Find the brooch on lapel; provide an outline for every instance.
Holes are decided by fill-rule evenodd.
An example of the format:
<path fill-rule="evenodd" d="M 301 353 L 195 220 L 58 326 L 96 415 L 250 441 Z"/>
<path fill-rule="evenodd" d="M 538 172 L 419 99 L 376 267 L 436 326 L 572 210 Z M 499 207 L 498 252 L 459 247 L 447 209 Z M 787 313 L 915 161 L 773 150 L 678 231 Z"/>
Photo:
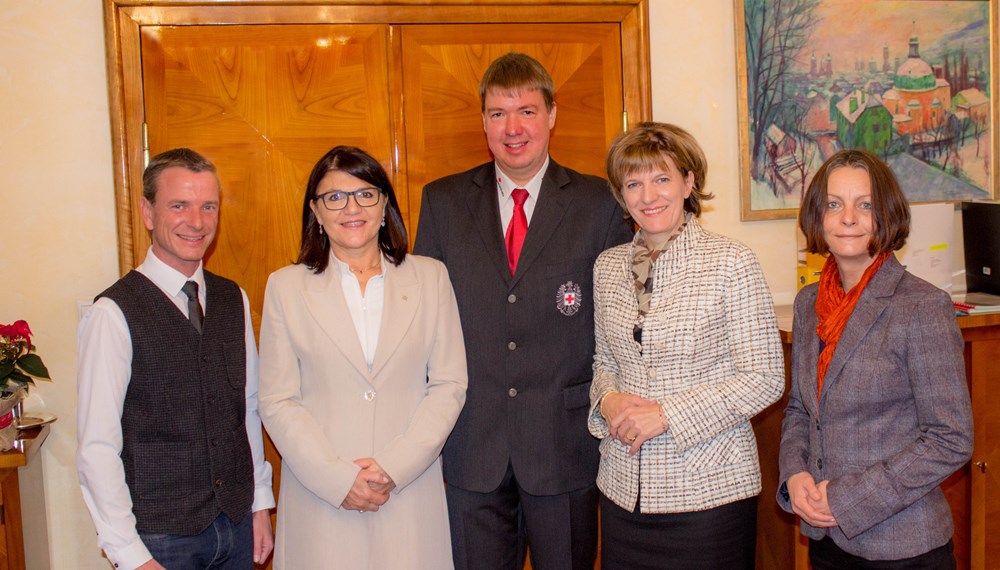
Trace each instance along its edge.
<path fill-rule="evenodd" d="M 557 308 L 564 316 L 572 316 L 578 312 L 581 304 L 582 291 L 580 286 L 572 281 L 568 282 L 560 286 L 556 295 L 556 302 Z"/>

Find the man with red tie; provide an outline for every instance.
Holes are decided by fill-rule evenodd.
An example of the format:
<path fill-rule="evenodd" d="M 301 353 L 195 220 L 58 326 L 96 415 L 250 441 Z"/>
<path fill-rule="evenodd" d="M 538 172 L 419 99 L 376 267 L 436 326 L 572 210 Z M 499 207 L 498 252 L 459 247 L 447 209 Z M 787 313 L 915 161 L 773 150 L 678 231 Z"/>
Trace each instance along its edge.
<path fill-rule="evenodd" d="M 459 306 L 468 356 L 469 384 L 466 404 L 442 453 L 456 569 L 521 569 L 529 546 L 534 570 L 593 568 L 597 539 L 597 443 L 586 430 L 594 339 L 592 276 L 593 261 L 605 249 L 629 241 L 633 232 L 603 179 L 564 168 L 548 157 L 549 138 L 556 119 L 553 80 L 541 64 L 525 54 L 509 53 L 492 62 L 480 82 L 483 126 L 494 161 L 430 183 L 424 188 L 414 253 L 435 257 L 447 265 Z"/>

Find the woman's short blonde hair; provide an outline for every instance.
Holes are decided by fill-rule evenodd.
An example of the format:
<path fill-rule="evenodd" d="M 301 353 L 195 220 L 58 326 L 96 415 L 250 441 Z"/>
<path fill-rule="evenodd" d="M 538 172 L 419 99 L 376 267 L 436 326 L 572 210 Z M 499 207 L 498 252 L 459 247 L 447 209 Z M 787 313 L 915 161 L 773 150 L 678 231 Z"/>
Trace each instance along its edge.
<path fill-rule="evenodd" d="M 684 209 L 700 216 L 703 202 L 715 197 L 704 190 L 707 174 L 707 162 L 703 151 L 694 137 L 684 129 L 672 124 L 653 122 L 643 122 L 615 138 L 608 151 L 606 162 L 607 175 L 614 198 L 627 210 L 622 193 L 623 180 L 633 174 L 667 166 L 665 158 L 670 157 L 685 179 L 691 172 L 694 182 L 693 189 L 684 204 Z"/>

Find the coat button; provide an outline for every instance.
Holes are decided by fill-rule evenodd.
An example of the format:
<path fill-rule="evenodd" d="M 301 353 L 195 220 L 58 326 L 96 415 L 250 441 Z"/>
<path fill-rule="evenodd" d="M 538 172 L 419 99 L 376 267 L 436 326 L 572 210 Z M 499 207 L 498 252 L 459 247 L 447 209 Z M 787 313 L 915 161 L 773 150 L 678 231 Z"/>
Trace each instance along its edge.
<path fill-rule="evenodd" d="M 821 458 L 817 459 L 817 465 L 819 469 L 822 469 L 823 467 L 823 462 Z"/>
<path fill-rule="evenodd" d="M 375 398 L 376 394 L 377 393 L 373 390 L 369 390 L 365 392 L 364 392 L 363 396 L 365 400 L 370 402 L 371 401 Z"/>
<path fill-rule="evenodd" d="M 509 388 L 508 393 L 509 397 L 513 398 L 517 396 L 518 392 L 516 388 Z"/>
<path fill-rule="evenodd" d="M 517 346 L 516 342 L 512 341 L 510 341 L 507 346 L 510 351 L 514 351 L 517 347 Z"/>
<path fill-rule="evenodd" d="M 217 488 L 221 488 L 223 483 L 221 479 L 216 479 L 214 482 L 215 487 Z"/>
<path fill-rule="evenodd" d="M 508 303 L 512 304 L 516 302 L 518 297 L 514 294 L 510 294 L 507 299 Z"/>
<path fill-rule="evenodd" d="M 647 371 L 647 377 L 651 379 L 655 379 L 656 377 L 656 370 L 653 368 L 649 368 Z"/>

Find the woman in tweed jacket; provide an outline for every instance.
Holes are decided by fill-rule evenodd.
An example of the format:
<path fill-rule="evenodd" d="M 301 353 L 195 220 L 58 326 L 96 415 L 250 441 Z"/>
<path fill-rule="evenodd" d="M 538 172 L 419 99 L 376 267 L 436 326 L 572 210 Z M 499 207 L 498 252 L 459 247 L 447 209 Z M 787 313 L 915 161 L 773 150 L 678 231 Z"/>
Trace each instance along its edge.
<path fill-rule="evenodd" d="M 757 497 L 760 490 L 760 468 L 750 418 L 780 397 L 784 384 L 783 360 L 771 296 L 755 254 L 742 244 L 702 229 L 697 220 L 703 201 L 713 197 L 704 191 L 706 160 L 697 142 L 684 130 L 669 124 L 643 123 L 613 141 L 606 160 L 613 194 L 641 228 L 631 243 L 609 249 L 598 258 L 594 272 L 596 344 L 589 429 L 600 440 L 601 460 L 597 482 L 601 494 L 602 566 L 603 570 L 651 568 L 754 568 Z"/>

